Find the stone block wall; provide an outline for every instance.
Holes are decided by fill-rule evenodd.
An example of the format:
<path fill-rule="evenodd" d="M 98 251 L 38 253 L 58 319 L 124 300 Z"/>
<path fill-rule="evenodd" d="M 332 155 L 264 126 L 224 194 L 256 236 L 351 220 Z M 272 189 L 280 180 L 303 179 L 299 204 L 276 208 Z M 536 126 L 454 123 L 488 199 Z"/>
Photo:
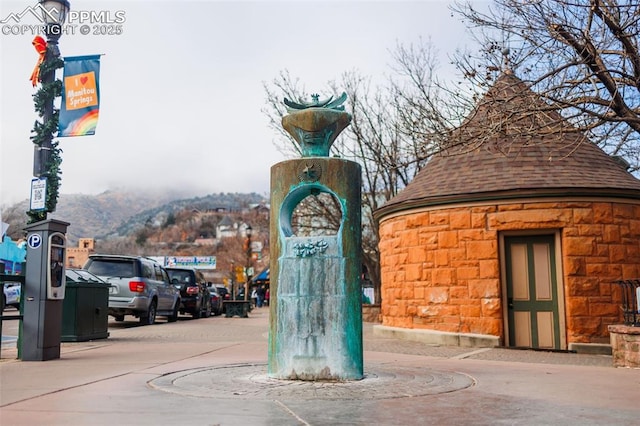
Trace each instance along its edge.
<path fill-rule="evenodd" d="M 613 325 L 609 327 L 613 360 L 614 367 L 623 367 L 640 368 L 640 327 L 636 327 L 621 325 Z"/>
<path fill-rule="evenodd" d="M 380 218 L 381 281 L 382 285 L 382 323 L 387 326 L 504 336 L 503 307 L 498 238 L 500 232 L 536 230 L 552 233 L 560 229 L 562 261 L 562 282 L 558 285 L 563 285 L 567 343 L 604 343 L 609 341 L 607 326 L 621 321 L 619 297 L 611 281 L 640 277 L 640 201 L 541 201 L 422 209 Z"/>
<path fill-rule="evenodd" d="M 381 321 L 380 308 L 380 304 L 363 304 L 362 309 L 362 318 L 363 322 L 380 323 Z"/>

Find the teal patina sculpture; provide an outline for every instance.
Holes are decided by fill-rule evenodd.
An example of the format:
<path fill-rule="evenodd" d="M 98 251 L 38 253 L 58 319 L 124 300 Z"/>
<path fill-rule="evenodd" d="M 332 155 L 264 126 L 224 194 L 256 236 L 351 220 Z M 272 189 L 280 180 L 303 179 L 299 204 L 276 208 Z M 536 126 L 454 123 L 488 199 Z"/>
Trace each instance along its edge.
<path fill-rule="evenodd" d="M 282 118 L 283 126 L 300 145 L 303 158 L 281 162 L 271 167 L 271 211 L 270 320 L 268 373 L 273 378 L 303 380 L 357 380 L 363 378 L 362 322 L 360 277 L 361 271 L 361 170 L 358 163 L 328 156 L 331 145 L 339 134 L 350 122 L 351 118 L 342 105 L 346 99 L 344 92 L 339 98 L 320 101 L 318 95 L 313 95 L 311 104 L 284 100 L 290 114 Z M 291 219 L 300 203 L 308 197 L 314 197 L 325 193 L 336 200 L 340 210 L 340 224 L 336 233 L 331 235 L 309 236 L 297 235 Z"/>
<path fill-rule="evenodd" d="M 282 122 L 284 128 L 300 145 L 303 157 L 328 156 L 330 148 L 333 143 L 342 130 L 348 126 L 351 120 L 351 116 L 345 112 L 343 104 L 348 96 L 343 92 L 340 97 L 335 100 L 331 97 L 323 101 L 319 101 L 319 95 L 313 94 L 311 103 L 299 103 L 291 101 L 285 98 L 284 102 L 290 114 L 283 117 Z"/>

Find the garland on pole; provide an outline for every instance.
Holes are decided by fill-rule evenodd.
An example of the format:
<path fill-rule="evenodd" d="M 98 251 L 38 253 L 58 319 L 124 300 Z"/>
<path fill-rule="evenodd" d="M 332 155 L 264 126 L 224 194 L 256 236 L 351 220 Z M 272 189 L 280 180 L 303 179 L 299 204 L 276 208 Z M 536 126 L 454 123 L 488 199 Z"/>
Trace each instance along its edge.
<path fill-rule="evenodd" d="M 61 173 L 60 166 L 62 162 L 61 155 L 62 151 L 58 146 L 58 142 L 53 140 L 53 134 L 58 132 L 59 110 L 54 107 L 50 118 L 44 119 L 46 107 L 53 104 L 55 98 L 62 95 L 62 81 L 54 78 L 52 82 L 41 82 L 40 88 L 33 96 L 35 109 L 42 121 L 36 120 L 30 138 L 35 145 L 42 147 L 47 141 L 51 141 L 51 151 L 47 161 L 44 175 L 47 179 L 45 206 L 45 210 L 41 211 L 28 210 L 29 224 L 47 219 L 47 212 L 55 211 L 59 195 L 59 190 L 61 179 Z M 64 61 L 59 57 L 54 57 L 42 62 L 39 67 L 41 77 L 51 72 L 55 77 L 55 70 L 64 67 Z"/>

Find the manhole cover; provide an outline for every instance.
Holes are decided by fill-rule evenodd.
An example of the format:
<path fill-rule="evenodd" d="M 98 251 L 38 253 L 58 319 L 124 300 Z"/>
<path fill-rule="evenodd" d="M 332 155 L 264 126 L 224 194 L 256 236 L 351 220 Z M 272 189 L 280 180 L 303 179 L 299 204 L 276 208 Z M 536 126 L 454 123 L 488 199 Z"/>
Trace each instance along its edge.
<path fill-rule="evenodd" d="M 191 396 L 211 398 L 292 399 L 322 399 L 327 400 L 348 398 L 354 400 L 367 400 L 412 397 L 445 393 L 468 388 L 474 384 L 474 378 L 461 373 L 436 371 L 425 368 L 411 368 L 382 365 L 369 365 L 362 380 L 339 382 L 321 382 L 284 380 L 271 378 L 267 375 L 266 364 L 242 364 L 185 370 L 171 373 L 150 381 L 149 385 L 153 388 L 167 392 Z"/>

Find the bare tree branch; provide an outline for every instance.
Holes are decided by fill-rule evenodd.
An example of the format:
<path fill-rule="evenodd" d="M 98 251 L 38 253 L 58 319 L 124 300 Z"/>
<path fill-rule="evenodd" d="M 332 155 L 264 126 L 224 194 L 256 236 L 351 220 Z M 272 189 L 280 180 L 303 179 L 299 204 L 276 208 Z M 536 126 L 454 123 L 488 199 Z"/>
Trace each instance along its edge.
<path fill-rule="evenodd" d="M 629 0 L 536 0 L 524 2 L 519 0 L 494 0 L 486 10 L 475 9 L 471 3 L 457 3 L 453 8 L 468 24 L 481 47 L 479 54 L 456 54 L 455 62 L 476 87 L 489 87 L 499 73 L 509 69 L 514 72 L 545 100 L 549 108 L 561 111 L 561 117 L 574 125 L 577 132 L 583 132 L 609 154 L 623 156 L 631 164 L 631 172 L 640 170 L 638 150 L 640 145 L 640 62 L 639 45 L 640 23 L 640 3 Z"/>
<path fill-rule="evenodd" d="M 376 301 L 380 301 L 380 279 L 378 242 L 379 238 L 378 229 L 373 217 L 373 212 L 393 197 L 409 183 L 431 155 L 439 150 L 444 141 L 442 135 L 450 133 L 451 126 L 439 108 L 444 103 L 437 101 L 441 91 L 435 81 L 436 64 L 434 50 L 428 45 L 406 47 L 399 46 L 395 56 L 396 76 L 384 85 L 374 85 L 369 77 L 365 77 L 356 71 L 345 71 L 338 81 L 328 82 L 326 90 L 333 93 L 347 92 L 348 98 L 348 111 L 352 116 L 352 122 L 334 144 L 332 148 L 332 154 L 361 163 L 363 183 L 362 194 L 362 252 L 363 262 L 374 287 Z M 263 110 L 279 137 L 278 146 L 296 143 L 282 131 L 281 119 L 285 112 L 282 103 L 282 98 L 297 99 L 309 98 L 306 92 L 287 72 L 283 72 L 270 84 L 264 86 L 267 97 L 267 107 Z M 317 228 L 312 231 L 305 229 L 300 232 L 324 232 L 340 223 L 340 210 L 329 200 L 317 198 L 300 205 L 299 222 Z M 324 220 L 316 220 L 320 215 L 324 215 Z"/>

